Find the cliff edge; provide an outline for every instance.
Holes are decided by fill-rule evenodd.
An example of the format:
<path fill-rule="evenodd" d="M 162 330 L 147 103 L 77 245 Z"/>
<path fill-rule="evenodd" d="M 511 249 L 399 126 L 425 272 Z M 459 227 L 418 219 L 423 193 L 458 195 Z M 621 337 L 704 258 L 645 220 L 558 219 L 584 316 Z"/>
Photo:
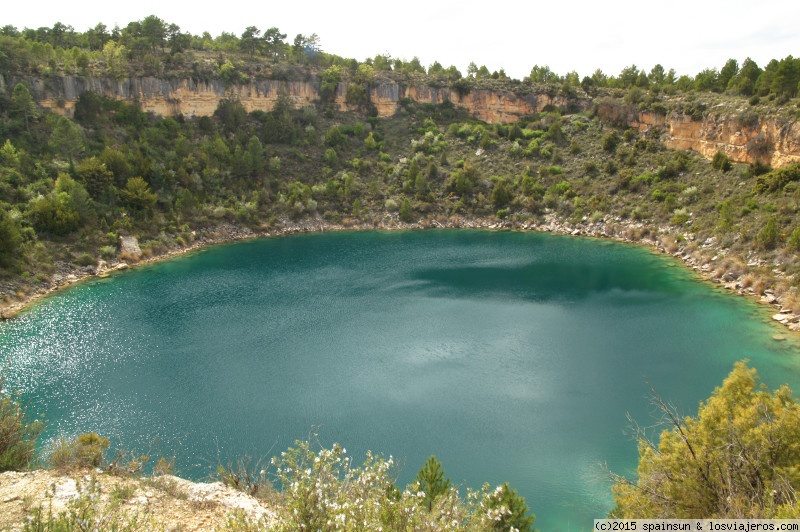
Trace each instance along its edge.
<path fill-rule="evenodd" d="M 134 530 L 211 530 L 224 528 L 228 519 L 235 516 L 253 521 L 274 519 L 274 514 L 263 502 L 219 482 L 197 483 L 170 475 L 147 477 L 130 477 L 116 476 L 86 468 L 69 474 L 48 470 L 0 473 L 0 530 L 21 530 L 26 522 L 35 523 L 37 513 L 41 508 L 40 519 L 44 521 L 63 514 L 67 520 L 72 516 L 79 516 L 84 526 L 89 522 L 89 529 L 103 529 L 111 523 L 126 523 Z"/>

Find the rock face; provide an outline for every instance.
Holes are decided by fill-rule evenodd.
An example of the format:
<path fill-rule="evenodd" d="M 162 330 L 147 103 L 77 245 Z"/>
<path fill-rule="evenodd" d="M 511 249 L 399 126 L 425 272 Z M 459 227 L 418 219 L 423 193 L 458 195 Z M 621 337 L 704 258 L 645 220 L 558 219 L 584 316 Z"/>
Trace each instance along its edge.
<path fill-rule="evenodd" d="M 139 245 L 137 238 L 134 236 L 120 236 L 120 256 L 135 257 L 141 256 L 142 252 Z"/>
<path fill-rule="evenodd" d="M 111 98 L 137 102 L 144 111 L 166 116 L 181 114 L 188 116 L 209 116 L 213 114 L 222 98 L 237 98 L 248 112 L 255 110 L 270 111 L 281 94 L 286 94 L 297 107 L 309 105 L 320 98 L 320 83 L 306 81 L 258 80 L 247 83 L 227 86 L 220 80 L 170 79 L 146 77 L 117 80 L 106 78 L 63 77 L 43 79 L 31 77 L 12 81 L 0 79 L 0 86 L 11 86 L 19 81 L 26 82 L 40 106 L 71 116 L 79 96 L 86 90 Z M 569 103 L 565 97 L 545 94 L 529 94 L 522 96 L 503 91 L 475 90 L 463 95 L 451 88 L 422 85 L 407 85 L 386 82 L 373 85 L 370 89 L 370 101 L 376 108 L 380 117 L 392 116 L 400 108 L 401 100 L 406 98 L 423 103 L 439 104 L 448 101 L 487 122 L 510 122 L 541 111 L 549 105 L 565 109 Z M 345 100 L 346 84 L 340 84 L 334 100 L 340 110 L 352 109 Z"/>
<path fill-rule="evenodd" d="M 400 105 L 400 99 L 407 98 L 420 103 L 441 104 L 449 100 L 456 107 L 466 110 L 480 120 L 490 123 L 507 123 L 517 121 L 523 117 L 537 113 L 550 106 L 566 109 L 570 103 L 565 97 L 559 96 L 552 97 L 547 94 L 530 94 L 519 96 L 512 93 L 486 90 L 473 90 L 463 96 L 455 90 L 445 87 L 441 88 L 415 85 L 407 86 L 392 83 L 378 85 L 372 88 L 370 95 L 372 103 L 377 107 L 379 116 L 390 116 L 396 113 Z M 346 105 L 343 99 L 339 102 L 341 107 Z M 344 93 L 340 88 L 339 93 Z"/>
<path fill-rule="evenodd" d="M 673 114 L 665 116 L 652 113 L 639 113 L 629 124 L 640 130 L 647 130 L 653 127 L 663 128 L 668 135 L 660 138 L 670 149 L 691 149 L 710 159 L 719 151 L 728 156 L 731 161 L 740 163 L 765 162 L 774 167 L 781 167 L 791 163 L 800 163 L 800 122 L 783 122 L 773 117 L 744 124 L 736 117 L 709 114 L 701 120 L 695 120 L 690 116 L 679 114 Z"/>
<path fill-rule="evenodd" d="M 21 81 L 29 86 L 36 101 L 42 106 L 67 115 L 72 115 L 79 96 L 87 90 L 104 96 L 138 103 L 144 111 L 166 116 L 181 114 L 188 117 L 212 115 L 223 98 L 237 98 L 248 112 L 256 110 L 271 111 L 281 94 L 286 94 L 296 107 L 309 106 L 320 99 L 320 84 L 314 81 L 255 80 L 245 84 L 227 85 L 221 80 L 169 79 L 149 77 L 119 79 L 66 76 L 43 79 L 34 77 L 7 79 L 0 75 L 0 91 Z M 598 105 L 599 115 L 618 125 L 627 125 L 643 130 L 658 128 L 664 131 L 662 138 L 668 147 L 675 149 L 692 149 L 711 159 L 717 151 L 723 152 L 734 162 L 750 163 L 759 160 L 777 167 L 800 161 L 800 123 L 772 118 L 747 120 L 744 124 L 739 117 L 710 114 L 699 121 L 683 114 L 663 115 L 631 109 L 604 109 L 602 101 Z M 518 95 L 508 91 L 474 90 L 464 94 L 448 87 L 384 82 L 370 86 L 369 99 L 381 117 L 393 116 L 406 98 L 421 103 L 440 104 L 448 101 L 483 121 L 491 123 L 509 123 L 550 108 L 587 110 L 592 101 L 542 93 Z M 346 102 L 346 85 L 342 82 L 336 92 L 334 101 L 339 110 L 356 110 Z M 617 115 L 604 117 L 605 112 Z"/>
<path fill-rule="evenodd" d="M 21 530 L 28 520 L 32 508 L 41 507 L 45 520 L 51 511 L 54 517 L 62 513 L 88 517 L 89 521 L 80 521 L 88 530 L 109 530 L 109 524 L 115 522 L 119 525 L 137 523 L 136 530 L 222 530 L 232 512 L 238 512 L 253 522 L 258 521 L 267 527 L 276 520 L 276 512 L 262 501 L 220 483 L 195 483 L 175 476 L 134 477 L 117 476 L 93 470 L 81 470 L 60 473 L 52 470 L 29 471 L 0 473 L 0 530 Z M 95 513 L 75 511 L 81 501 L 91 501 Z"/>

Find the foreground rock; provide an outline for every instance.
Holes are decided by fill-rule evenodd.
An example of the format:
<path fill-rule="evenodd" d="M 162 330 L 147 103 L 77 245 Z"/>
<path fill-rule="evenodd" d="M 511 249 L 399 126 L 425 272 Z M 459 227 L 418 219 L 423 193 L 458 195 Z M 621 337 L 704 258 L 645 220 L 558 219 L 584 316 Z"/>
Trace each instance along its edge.
<path fill-rule="evenodd" d="M 211 530 L 224 528 L 227 518 L 238 511 L 253 520 L 261 519 L 274 520 L 274 513 L 259 500 L 217 482 L 209 483 L 195 483 L 170 475 L 137 478 L 119 477 L 91 470 L 83 470 L 68 474 L 47 470 L 0 473 L 0 530 L 6 531 L 21 530 L 34 508 L 41 507 L 43 517 L 58 515 L 90 500 L 94 501 L 95 519 L 104 519 L 107 525 L 112 518 L 122 523 L 135 522 L 140 530 Z"/>

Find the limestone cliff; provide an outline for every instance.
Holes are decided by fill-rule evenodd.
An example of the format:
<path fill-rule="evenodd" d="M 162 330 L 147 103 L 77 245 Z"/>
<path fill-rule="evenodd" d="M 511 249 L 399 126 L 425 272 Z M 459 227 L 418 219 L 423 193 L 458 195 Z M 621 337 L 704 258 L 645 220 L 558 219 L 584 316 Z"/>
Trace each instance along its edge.
<path fill-rule="evenodd" d="M 259 110 L 270 111 L 281 93 L 286 93 L 297 107 L 310 105 L 320 98 L 320 85 L 315 81 L 256 80 L 245 84 L 226 86 L 221 80 L 167 79 L 148 77 L 118 79 L 65 76 L 45 79 L 31 77 L 11 82 L 22 81 L 28 85 L 41 106 L 69 115 L 74 111 L 75 104 L 81 93 L 89 91 L 111 98 L 138 102 L 143 110 L 161 115 L 207 116 L 213 114 L 221 98 L 238 98 L 247 111 Z M 550 106 L 566 109 L 570 102 L 564 97 L 545 94 L 529 94 L 519 96 L 507 91 L 474 90 L 463 95 L 451 88 L 383 82 L 370 87 L 370 101 L 376 108 L 380 117 L 391 116 L 397 112 L 403 99 L 407 98 L 422 103 L 440 104 L 449 101 L 483 121 L 508 123 L 539 112 Z M 345 100 L 346 86 L 342 83 L 336 92 L 335 103 L 341 111 L 351 109 Z M 7 83 L 0 79 L 0 90 Z"/>
<path fill-rule="evenodd" d="M 371 101 L 378 109 L 379 116 L 391 116 L 397 111 L 401 99 L 406 98 L 422 103 L 440 104 L 449 101 L 457 107 L 465 110 L 480 120 L 490 123 L 509 123 L 540 112 L 552 106 L 563 110 L 567 109 L 571 102 L 566 97 L 560 96 L 551 97 L 547 94 L 528 94 L 520 96 L 508 91 L 496 91 L 477 89 L 463 95 L 451 88 L 413 85 L 408 86 L 393 83 L 377 85 L 371 89 L 370 95 Z M 340 107 L 344 105 L 344 100 L 340 99 Z"/>
<path fill-rule="evenodd" d="M 0 75 L 0 91 L 20 81 L 27 83 L 40 106 L 71 115 L 81 92 L 90 91 L 111 98 L 137 102 L 143 110 L 161 115 L 207 116 L 212 114 L 222 98 L 238 98 L 247 111 L 271 111 L 280 94 L 286 94 L 297 108 L 312 104 L 320 99 L 320 84 L 315 80 L 304 81 L 260 80 L 229 86 L 219 79 L 165 78 L 145 77 L 118 79 L 68 76 L 6 80 Z M 664 115 L 651 112 L 641 112 L 614 105 L 605 110 L 601 101 L 597 106 L 599 116 L 617 125 L 626 124 L 644 131 L 658 129 L 665 144 L 672 149 L 692 149 L 711 159 L 718 150 L 724 153 L 733 161 L 747 163 L 759 160 L 777 167 L 800 161 L 800 123 L 770 117 L 743 122 L 738 117 L 710 113 L 700 120 L 678 113 Z M 552 96 L 544 92 L 519 95 L 512 92 L 476 89 L 461 94 L 453 88 L 385 81 L 371 85 L 369 93 L 370 102 L 377 110 L 378 116 L 387 117 L 396 114 L 405 98 L 421 103 L 440 104 L 448 101 L 483 121 L 491 123 L 509 123 L 550 108 L 587 110 L 591 102 L 586 98 L 577 100 L 558 95 Z M 356 110 L 345 101 L 346 85 L 340 84 L 333 100 L 340 110 Z"/>
<path fill-rule="evenodd" d="M 800 122 L 768 118 L 754 120 L 744 124 L 739 117 L 709 114 L 701 120 L 695 120 L 690 116 L 682 114 L 671 114 L 666 116 L 645 112 L 639 114 L 631 121 L 630 125 L 644 131 L 654 128 L 662 129 L 664 134 L 660 137 L 667 147 L 674 149 L 691 149 L 710 159 L 719 151 L 727 155 L 731 161 L 745 163 L 759 161 L 767 163 L 774 167 L 780 167 L 792 163 L 800 163 Z"/>

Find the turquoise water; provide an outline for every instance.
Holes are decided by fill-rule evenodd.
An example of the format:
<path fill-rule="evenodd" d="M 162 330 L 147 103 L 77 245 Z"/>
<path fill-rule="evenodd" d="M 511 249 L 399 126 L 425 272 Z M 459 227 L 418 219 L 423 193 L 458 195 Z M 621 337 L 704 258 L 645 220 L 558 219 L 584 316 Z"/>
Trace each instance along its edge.
<path fill-rule="evenodd" d="M 509 481 L 527 500 L 540 530 L 586 530 L 613 505 L 604 467 L 623 474 L 636 468 L 636 446 L 627 433 L 627 413 L 647 425 L 649 383 L 688 414 L 719 385 L 736 360 L 748 357 L 770 387 L 786 382 L 800 391 L 800 350 L 794 342 L 774 342 L 768 311 L 697 280 L 674 261 L 643 249 L 609 242 L 542 234 L 476 231 L 314 234 L 236 243 L 83 284 L 47 300 L 15 321 L 0 324 L 0 349 L 8 358 L 8 387 L 26 391 L 33 411 L 43 413 L 50 422 L 45 439 L 94 430 L 139 453 L 177 455 L 177 473 L 199 480 L 208 477 L 218 460 L 267 457 L 316 432 L 324 445 L 341 442 L 358 462 L 368 449 L 396 457 L 402 466 L 400 484 L 409 482 L 429 455 L 436 454 L 455 483 L 473 487 Z"/>

